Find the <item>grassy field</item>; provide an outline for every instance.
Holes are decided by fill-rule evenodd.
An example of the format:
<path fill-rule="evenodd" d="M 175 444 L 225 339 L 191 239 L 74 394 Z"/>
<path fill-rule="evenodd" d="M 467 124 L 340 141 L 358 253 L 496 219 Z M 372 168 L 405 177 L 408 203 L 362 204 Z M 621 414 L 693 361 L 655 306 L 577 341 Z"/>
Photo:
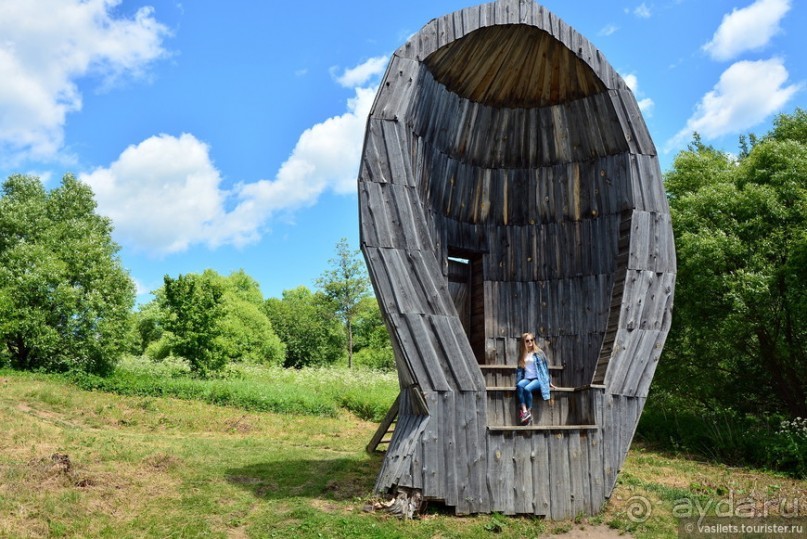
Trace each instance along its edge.
<path fill-rule="evenodd" d="M 403 522 L 380 512 L 365 512 L 382 457 L 367 455 L 363 449 L 377 426 L 340 407 L 326 414 L 266 412 L 184 398 L 125 395 L 80 389 L 62 377 L 0 372 L 0 538 L 65 537 L 80 538 L 201 537 L 538 537 L 602 525 L 638 537 L 677 537 L 677 520 L 673 513 L 682 500 L 698 501 L 701 507 L 714 506 L 718 501 L 749 496 L 759 503 L 799 499 L 807 515 L 807 481 L 796 481 L 775 475 L 676 458 L 637 447 L 632 448 L 611 500 L 602 514 L 573 522 L 548 522 L 541 519 L 487 515 L 457 518 L 431 505 L 421 519 Z M 651 513 L 638 518 L 632 505 L 638 499 L 647 499 Z"/>

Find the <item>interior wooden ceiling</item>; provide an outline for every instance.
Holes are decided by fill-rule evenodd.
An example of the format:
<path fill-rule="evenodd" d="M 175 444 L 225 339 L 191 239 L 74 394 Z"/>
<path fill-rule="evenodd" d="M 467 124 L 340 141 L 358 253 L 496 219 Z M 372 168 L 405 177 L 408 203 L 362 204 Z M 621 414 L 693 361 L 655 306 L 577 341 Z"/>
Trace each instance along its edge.
<path fill-rule="evenodd" d="M 544 107 L 578 99 L 604 91 L 606 87 L 589 66 L 564 45 L 547 32 L 529 25 L 499 25 L 479 29 L 435 51 L 424 62 L 435 78 L 449 90 L 472 101 L 495 107 L 520 108 Z"/>

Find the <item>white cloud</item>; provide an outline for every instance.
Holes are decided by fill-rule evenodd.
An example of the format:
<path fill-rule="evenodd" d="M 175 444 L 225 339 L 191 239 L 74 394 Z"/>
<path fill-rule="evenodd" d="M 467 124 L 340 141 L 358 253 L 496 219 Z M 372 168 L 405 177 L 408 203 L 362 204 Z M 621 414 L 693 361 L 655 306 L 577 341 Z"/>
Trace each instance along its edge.
<path fill-rule="evenodd" d="M 653 100 L 649 98 L 643 98 L 638 101 L 638 105 L 641 111 L 645 113 L 646 115 L 650 115 L 655 104 Z"/>
<path fill-rule="evenodd" d="M 326 190 L 331 190 L 339 194 L 353 193 L 356 189 L 356 181 L 367 117 L 375 97 L 376 88 L 355 88 L 355 96 L 348 101 L 348 110 L 342 115 L 330 118 L 308 129 L 302 133 L 290 157 L 282 164 L 274 180 L 265 180 L 237 186 L 238 195 L 244 202 L 233 211 L 245 216 L 252 215 L 252 219 L 281 210 L 294 209 L 315 203 L 319 195 Z"/>
<path fill-rule="evenodd" d="M 114 9 L 122 0 L 3 0 L 0 4 L 0 101 L 0 161 L 15 165 L 27 158 L 53 160 L 63 148 L 64 130 L 67 115 L 82 108 L 82 97 L 77 85 L 78 80 L 89 75 L 98 76 L 104 85 L 110 85 L 122 77 L 141 75 L 150 63 L 167 55 L 161 41 L 169 33 L 167 28 L 155 20 L 152 8 L 141 7 L 132 18 L 115 18 Z"/>
<path fill-rule="evenodd" d="M 607 36 L 605 37 L 612 35 L 618 31 L 619 29 L 618 27 L 612 24 L 608 24 L 608 25 L 602 28 L 598 33 L 599 36 Z"/>
<path fill-rule="evenodd" d="M 720 61 L 731 60 L 744 52 L 763 48 L 781 30 L 780 25 L 782 19 L 791 7 L 791 0 L 757 0 L 747 8 L 735 9 L 730 13 L 724 16 L 721 24 L 713 36 L 711 41 L 701 47 L 712 59 Z"/>
<path fill-rule="evenodd" d="M 383 73 L 386 67 L 388 60 L 387 56 L 378 56 L 370 59 L 352 68 L 347 69 L 340 75 L 336 74 L 338 68 L 332 68 L 331 73 L 337 83 L 344 87 L 349 88 L 364 85 L 370 80 Z"/>
<path fill-rule="evenodd" d="M 301 134 L 290 156 L 281 166 L 273 179 L 238 184 L 230 189 L 223 188 L 221 174 L 213 164 L 208 146 L 188 133 L 178 137 L 159 135 L 127 148 L 114 163 L 80 177 L 94 189 L 100 212 L 113 220 L 116 237 L 120 243 L 149 253 L 162 255 L 183 251 L 194 245 L 206 245 L 212 248 L 225 244 L 239 247 L 258 240 L 267 221 L 275 214 L 315 204 L 321 194 L 329 190 L 338 194 L 354 193 L 367 118 L 376 94 L 376 87 L 356 87 L 344 113 L 330 118 L 307 129 Z"/>
<path fill-rule="evenodd" d="M 151 293 L 151 290 L 147 287 L 139 280 L 135 278 L 132 278 L 133 282 L 135 286 L 135 290 L 136 296 L 141 297 L 139 296 L 144 296 Z"/>
<path fill-rule="evenodd" d="M 224 240 L 240 244 L 248 242 L 255 230 L 246 229 L 223 239 L 220 228 L 227 219 L 224 207 L 228 194 L 221 189 L 221 175 L 210 160 L 209 147 L 188 133 L 176 138 L 165 134 L 151 137 L 137 145 L 130 146 L 107 168 L 101 167 L 88 174 L 80 174 L 80 179 L 92 187 L 101 213 L 112 219 L 117 240 L 136 249 L 161 254 L 183 251 L 193 244 L 201 243 L 216 244 Z"/>
<path fill-rule="evenodd" d="M 640 18 L 651 18 L 651 11 L 649 7 L 643 2 L 643 3 L 636 7 L 633 11 L 634 15 Z"/>
<path fill-rule="evenodd" d="M 628 74 L 623 77 L 624 81 L 638 99 L 638 105 L 641 111 L 646 115 L 650 115 L 655 104 L 651 98 L 642 98 L 643 93 L 639 89 L 638 77 L 634 74 Z"/>
<path fill-rule="evenodd" d="M 778 111 L 801 89 L 801 85 L 786 85 L 789 75 L 780 58 L 774 58 L 769 60 L 759 61 L 741 61 L 730 66 L 721 76 L 715 87 L 702 98 L 693 115 L 687 122 L 686 126 L 666 144 L 667 151 L 679 147 L 691 137 L 692 133 L 696 131 L 706 140 L 714 139 L 727 134 L 740 133 L 759 124 L 772 114 Z"/>

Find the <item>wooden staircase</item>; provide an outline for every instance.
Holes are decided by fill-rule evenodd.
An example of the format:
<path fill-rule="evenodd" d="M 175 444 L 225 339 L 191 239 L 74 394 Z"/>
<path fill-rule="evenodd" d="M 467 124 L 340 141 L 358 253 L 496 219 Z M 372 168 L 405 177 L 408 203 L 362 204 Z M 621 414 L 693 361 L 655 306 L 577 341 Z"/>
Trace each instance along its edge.
<path fill-rule="evenodd" d="M 400 394 L 399 394 L 388 411 L 371 440 L 366 447 L 366 451 L 370 454 L 383 451 L 378 447 L 384 445 L 383 452 L 389 447 L 397 422 L 399 407 Z"/>
<path fill-rule="evenodd" d="M 516 377 L 516 367 L 511 365 L 480 365 L 485 378 L 487 397 L 487 423 L 489 431 L 530 431 L 595 430 L 599 428 L 595 419 L 594 397 L 590 389 L 600 390 L 601 386 L 557 387 L 550 389 L 550 401 L 543 401 L 536 392 L 531 411 L 533 416 L 532 423 L 526 426 L 520 425 L 518 418 L 518 408 L 515 383 Z M 557 373 L 562 370 L 563 366 L 551 365 L 549 369 L 555 379 L 558 379 Z"/>
<path fill-rule="evenodd" d="M 516 367 L 511 365 L 479 365 L 486 382 L 487 404 L 487 427 L 490 432 L 568 431 L 573 430 L 596 430 L 600 428 L 594 419 L 596 395 L 590 390 L 600 391 L 605 387 L 597 384 L 578 387 L 556 387 L 550 390 L 551 399 L 545 402 L 538 395 L 534 398 L 532 411 L 533 419 L 530 425 L 524 426 L 519 424 L 515 385 Z M 366 448 L 367 453 L 378 453 L 386 451 L 393 437 L 398 418 L 400 394 L 393 403 Z M 552 365 L 548 368 L 554 375 L 563 370 L 562 366 Z"/>

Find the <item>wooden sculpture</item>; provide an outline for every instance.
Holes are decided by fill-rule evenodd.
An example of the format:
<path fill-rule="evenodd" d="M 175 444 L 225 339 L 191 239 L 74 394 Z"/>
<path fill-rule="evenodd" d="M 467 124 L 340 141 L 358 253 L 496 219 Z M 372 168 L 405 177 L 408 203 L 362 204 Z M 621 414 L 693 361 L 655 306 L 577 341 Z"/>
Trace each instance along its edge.
<path fill-rule="evenodd" d="M 670 324 L 676 265 L 670 217 L 655 148 L 631 90 L 595 47 L 564 22 L 530 0 L 500 0 L 433 19 L 393 54 L 369 118 L 359 179 L 361 245 L 393 344 L 401 393 L 379 434 L 398 416 L 375 488 L 411 500 L 439 500 L 460 514 L 477 513 L 533 514 L 559 519 L 598 512 L 611 493 L 635 431 Z M 535 400 L 533 425 L 518 426 L 514 388 L 519 336 L 529 330 L 544 339 L 557 387 L 550 402 Z"/>

